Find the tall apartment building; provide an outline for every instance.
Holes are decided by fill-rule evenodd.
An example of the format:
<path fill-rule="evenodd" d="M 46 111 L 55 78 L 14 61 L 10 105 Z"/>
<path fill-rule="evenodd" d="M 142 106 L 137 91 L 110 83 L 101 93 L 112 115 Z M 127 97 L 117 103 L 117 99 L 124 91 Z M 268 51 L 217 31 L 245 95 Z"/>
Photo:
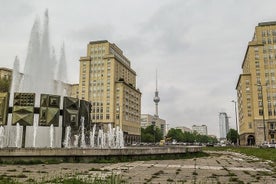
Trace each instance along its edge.
<path fill-rule="evenodd" d="M 240 144 L 245 145 L 260 144 L 265 141 L 270 142 L 275 142 L 276 128 L 276 81 L 275 77 L 276 69 L 276 22 L 263 22 L 256 25 L 253 39 L 248 44 L 242 65 L 242 74 L 240 74 L 236 87 L 238 100 Z"/>
<path fill-rule="evenodd" d="M 205 125 L 193 125 L 192 127 L 192 131 L 195 132 L 196 132 L 201 135 L 208 135 L 207 126 Z"/>
<path fill-rule="evenodd" d="M 220 112 L 219 115 L 219 122 L 220 138 L 221 140 L 226 139 L 227 135 L 227 134 L 229 131 L 229 116 L 228 118 L 227 113 L 223 112 Z"/>
<path fill-rule="evenodd" d="M 140 141 L 140 127 L 141 105 L 141 92 L 136 87 L 136 72 L 131 67 L 130 61 L 124 56 L 123 51 L 114 44 L 104 40 L 100 41 L 92 41 L 87 46 L 87 56 L 80 58 L 79 98 L 87 100 L 92 103 L 92 123 L 96 123 L 98 127 L 105 129 L 109 123 L 114 127 L 118 126 L 123 130 L 126 143 L 136 142 Z"/>

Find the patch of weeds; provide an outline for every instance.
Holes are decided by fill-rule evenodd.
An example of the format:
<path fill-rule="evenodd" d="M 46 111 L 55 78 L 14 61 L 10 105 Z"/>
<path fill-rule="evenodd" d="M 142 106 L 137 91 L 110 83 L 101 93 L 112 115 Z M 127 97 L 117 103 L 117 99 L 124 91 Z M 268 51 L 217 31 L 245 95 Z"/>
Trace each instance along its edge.
<path fill-rule="evenodd" d="M 158 176 L 156 175 L 164 174 L 164 171 L 163 170 L 159 170 L 159 171 L 153 174 L 154 175 L 155 175 Z"/>
<path fill-rule="evenodd" d="M 146 179 L 148 178 L 145 178 L 146 182 L 151 182 L 152 178 Z"/>
<path fill-rule="evenodd" d="M 26 175 L 21 173 L 21 174 L 16 175 L 16 178 L 27 178 L 27 176 Z"/>
<path fill-rule="evenodd" d="M 247 174 L 248 175 L 252 175 L 247 171 L 243 171 L 243 173 Z"/>
<path fill-rule="evenodd" d="M 235 177 L 230 177 L 229 180 L 229 182 L 234 182 L 238 184 L 244 184 L 244 182 Z"/>
<path fill-rule="evenodd" d="M 219 176 L 213 173 L 212 174 L 212 175 L 207 178 L 217 178 Z"/>
<path fill-rule="evenodd" d="M 89 171 L 103 171 L 101 169 L 97 168 L 93 168 L 89 169 Z"/>
<path fill-rule="evenodd" d="M 229 180 L 229 182 L 237 182 L 238 180 L 238 178 L 232 177 L 230 177 Z"/>
<path fill-rule="evenodd" d="M 272 173 L 264 171 L 259 171 L 258 174 L 262 176 L 271 176 L 272 174 Z"/>
<path fill-rule="evenodd" d="M 32 171 L 24 169 L 23 170 L 22 172 L 27 173 L 31 173 Z"/>
<path fill-rule="evenodd" d="M 197 175 L 199 174 L 195 171 L 191 174 L 195 176 L 196 175 Z"/>
<path fill-rule="evenodd" d="M 168 177 L 167 182 L 174 182 L 174 180 L 170 178 L 169 179 Z"/>
<path fill-rule="evenodd" d="M 35 183 L 35 180 L 31 178 L 28 179 L 24 182 L 31 183 Z"/>
<path fill-rule="evenodd" d="M 184 179 L 183 179 L 182 180 L 178 180 L 177 183 L 184 183 L 188 181 Z"/>
<path fill-rule="evenodd" d="M 46 171 L 37 171 L 37 173 L 49 173 Z"/>
<path fill-rule="evenodd" d="M 18 184 L 18 182 L 11 177 L 7 177 L 7 176 L 0 175 L 0 184 Z"/>
<path fill-rule="evenodd" d="M 229 172 L 229 169 L 223 166 L 223 169 Z"/>
<path fill-rule="evenodd" d="M 235 173 L 230 172 L 229 171 L 228 176 L 237 176 Z"/>
<path fill-rule="evenodd" d="M 7 172 L 16 172 L 18 170 L 14 169 L 8 169 Z"/>

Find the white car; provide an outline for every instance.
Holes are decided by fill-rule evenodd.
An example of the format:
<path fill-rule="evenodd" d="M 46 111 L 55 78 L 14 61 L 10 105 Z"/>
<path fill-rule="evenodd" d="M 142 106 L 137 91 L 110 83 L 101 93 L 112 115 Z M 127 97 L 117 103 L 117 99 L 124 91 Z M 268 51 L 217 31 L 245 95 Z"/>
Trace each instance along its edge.
<path fill-rule="evenodd" d="M 275 143 L 271 143 L 265 142 L 263 143 L 258 147 L 263 148 L 276 148 L 276 147 Z"/>

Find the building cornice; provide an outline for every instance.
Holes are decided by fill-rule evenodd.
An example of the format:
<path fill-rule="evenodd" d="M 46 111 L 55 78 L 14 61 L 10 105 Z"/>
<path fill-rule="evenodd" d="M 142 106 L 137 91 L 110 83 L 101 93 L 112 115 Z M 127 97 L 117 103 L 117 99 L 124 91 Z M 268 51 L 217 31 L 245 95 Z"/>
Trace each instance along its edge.
<path fill-rule="evenodd" d="M 139 89 L 137 89 L 132 85 L 129 84 L 124 81 L 117 81 L 114 83 L 121 83 L 129 87 L 137 92 L 137 93 L 142 94 Z"/>
<path fill-rule="evenodd" d="M 236 89 L 237 90 L 239 82 L 240 82 L 242 76 L 250 76 L 252 74 L 248 73 L 246 74 L 240 74 L 239 78 L 237 82 L 235 90 Z"/>

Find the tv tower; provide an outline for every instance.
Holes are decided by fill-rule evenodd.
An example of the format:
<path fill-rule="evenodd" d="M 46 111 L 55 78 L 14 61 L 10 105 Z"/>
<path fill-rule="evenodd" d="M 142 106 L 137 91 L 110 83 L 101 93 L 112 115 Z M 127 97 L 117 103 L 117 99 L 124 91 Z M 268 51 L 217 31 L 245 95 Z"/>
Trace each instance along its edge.
<path fill-rule="evenodd" d="M 158 95 L 158 91 L 157 86 L 158 88 L 157 77 L 157 69 L 156 72 L 156 85 L 155 98 L 154 96 L 153 100 L 155 103 L 155 115 L 153 116 L 159 117 L 158 114 L 158 104 L 160 101 L 160 97 Z"/>

